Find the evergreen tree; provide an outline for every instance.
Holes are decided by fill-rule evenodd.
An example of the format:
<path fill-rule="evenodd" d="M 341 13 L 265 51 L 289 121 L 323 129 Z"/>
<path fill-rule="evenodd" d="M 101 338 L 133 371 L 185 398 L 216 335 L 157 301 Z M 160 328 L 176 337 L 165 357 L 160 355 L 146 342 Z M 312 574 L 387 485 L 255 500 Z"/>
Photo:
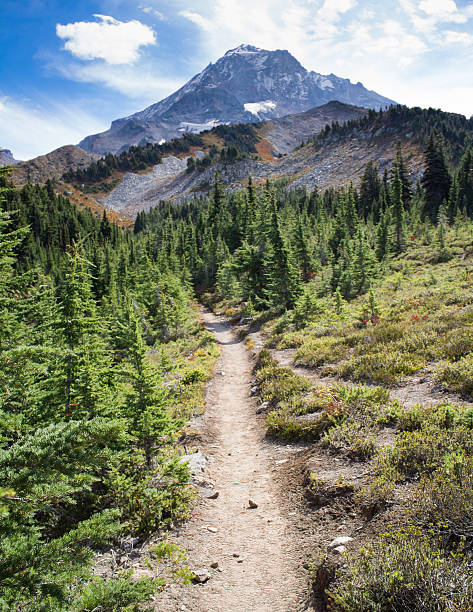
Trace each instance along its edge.
<path fill-rule="evenodd" d="M 398 140 L 396 154 L 393 167 L 393 179 L 397 170 L 397 172 L 402 185 L 402 198 L 404 206 L 406 209 L 412 198 L 412 191 L 410 183 L 407 169 L 403 158 L 401 142 Z"/>
<path fill-rule="evenodd" d="M 129 385 L 124 406 L 124 415 L 129 423 L 129 429 L 136 442 L 137 447 L 143 452 L 146 466 L 151 467 L 154 454 L 159 446 L 167 443 L 178 427 L 176 421 L 172 419 L 169 409 L 170 405 L 169 394 L 163 385 L 163 381 L 150 364 L 146 355 L 146 347 L 143 337 L 140 318 L 136 312 L 136 307 L 130 304 L 128 312 L 128 320 L 125 324 L 128 341 L 127 352 L 127 360 L 124 365 L 122 375 Z"/>
<path fill-rule="evenodd" d="M 307 281 L 313 276 L 314 263 L 313 258 L 309 245 L 309 241 L 306 233 L 307 219 L 299 215 L 296 229 L 295 240 L 295 255 L 301 271 L 302 280 Z"/>
<path fill-rule="evenodd" d="M 361 180 L 360 187 L 359 210 L 359 214 L 364 220 L 368 217 L 369 213 L 373 211 L 375 204 L 379 199 L 381 190 L 381 184 L 378 167 L 371 161 L 366 166 Z"/>
<path fill-rule="evenodd" d="M 269 300 L 274 306 L 279 306 L 285 309 L 293 307 L 296 299 L 300 292 L 300 280 L 293 264 L 290 249 L 282 233 L 275 200 L 274 195 L 270 194 L 271 202 L 270 206 L 271 216 L 271 223 L 269 233 L 269 238 L 270 248 L 268 256 L 265 261 L 265 266 L 267 282 L 265 290 Z"/>
<path fill-rule="evenodd" d="M 435 140 L 431 133 L 425 153 L 425 169 L 422 177 L 421 182 L 425 195 L 425 205 L 424 212 L 434 222 L 437 218 L 439 209 L 442 203 L 448 201 L 451 179 L 444 155 L 443 148 Z"/>
<path fill-rule="evenodd" d="M 396 253 L 400 253 L 405 250 L 406 245 L 405 236 L 405 216 L 404 205 L 402 199 L 402 184 L 397 170 L 393 179 L 391 192 L 392 206 L 392 216 L 394 228 L 394 241 L 393 248 Z"/>

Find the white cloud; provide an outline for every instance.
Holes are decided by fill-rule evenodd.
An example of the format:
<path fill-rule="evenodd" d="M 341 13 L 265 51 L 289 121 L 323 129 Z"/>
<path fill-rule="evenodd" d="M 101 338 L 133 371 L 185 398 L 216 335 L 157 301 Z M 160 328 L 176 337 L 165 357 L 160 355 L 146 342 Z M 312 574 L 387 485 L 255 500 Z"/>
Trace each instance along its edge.
<path fill-rule="evenodd" d="M 452 44 L 473 45 L 473 35 L 467 32 L 462 32 L 448 30 L 444 32 L 444 42 L 447 44 Z"/>
<path fill-rule="evenodd" d="M 5 97 L 0 100 L 0 122 L 2 129 L 0 145 L 12 150 L 15 158 L 25 160 L 48 152 L 69 143 L 77 143 L 88 134 L 102 131 L 108 127 L 105 122 L 101 121 L 85 112 L 81 106 L 68 103 L 58 104 L 48 100 L 42 107 L 34 106 L 30 103 L 20 102 Z"/>
<path fill-rule="evenodd" d="M 324 1 L 318 12 L 317 17 L 320 19 L 329 21 L 333 22 L 338 20 L 342 14 L 346 13 L 357 5 L 357 0 L 324 0 Z"/>
<path fill-rule="evenodd" d="M 147 6 L 139 5 L 139 7 L 144 13 L 152 16 L 157 18 L 158 20 L 162 21 L 166 21 L 166 16 L 162 13 L 153 7 Z"/>
<path fill-rule="evenodd" d="M 141 65 L 137 68 L 133 66 L 125 66 L 115 67 L 104 64 L 85 64 L 70 63 L 65 65 L 54 65 L 55 70 L 59 71 L 64 77 L 80 82 L 85 82 L 102 84 L 131 98 L 138 99 L 142 105 L 154 102 L 168 95 L 183 84 L 181 80 L 156 76 L 156 72 L 151 65 Z"/>
<path fill-rule="evenodd" d="M 179 15 L 189 20 L 199 27 L 205 31 L 209 31 L 213 29 L 213 25 L 212 22 L 204 17 L 199 13 L 191 11 L 184 10 L 179 12 Z"/>
<path fill-rule="evenodd" d="M 156 44 L 156 35 L 152 28 L 136 20 L 121 22 L 109 16 L 99 15 L 93 15 L 100 20 L 96 22 L 75 22 L 64 25 L 56 24 L 56 33 L 58 37 L 66 41 L 63 48 L 81 60 L 89 60 L 100 59 L 110 64 L 133 64 L 139 57 L 139 49 L 143 46 Z"/>
<path fill-rule="evenodd" d="M 458 8 L 454 0 L 421 0 L 418 8 L 427 14 L 440 19 L 448 19 L 452 18 L 456 19 L 459 17 L 464 20 L 463 16 L 459 15 Z"/>

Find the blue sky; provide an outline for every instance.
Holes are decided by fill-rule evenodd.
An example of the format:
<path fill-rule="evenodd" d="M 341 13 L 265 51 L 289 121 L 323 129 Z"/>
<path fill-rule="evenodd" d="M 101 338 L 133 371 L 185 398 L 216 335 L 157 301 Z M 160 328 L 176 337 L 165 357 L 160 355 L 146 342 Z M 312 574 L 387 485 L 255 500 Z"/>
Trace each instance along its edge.
<path fill-rule="evenodd" d="M 230 48 L 246 42 L 267 49 L 287 48 L 306 68 L 325 74 L 333 73 L 351 80 L 407 105 L 431 106 L 471 116 L 473 111 L 473 2 L 446 0 L 98 0 L 67 1 L 51 0 L 3 0 L 0 15 L 0 39 L 3 45 L 0 60 L 0 145 L 11 149 L 17 158 L 26 159 L 45 153 L 64 144 L 76 143 L 86 135 L 107 129 L 112 120 L 133 113 L 168 95 Z"/>

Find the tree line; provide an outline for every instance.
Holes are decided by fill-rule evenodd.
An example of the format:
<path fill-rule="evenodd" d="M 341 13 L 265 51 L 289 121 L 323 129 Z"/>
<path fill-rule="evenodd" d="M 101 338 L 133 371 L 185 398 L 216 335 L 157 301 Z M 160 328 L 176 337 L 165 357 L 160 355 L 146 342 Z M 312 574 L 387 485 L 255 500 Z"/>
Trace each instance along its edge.
<path fill-rule="evenodd" d="M 467 147 L 456 169 L 450 171 L 441 139 L 432 134 L 428 139 L 425 155 L 425 171 L 418 185 L 411 184 L 400 144 L 391 170 L 381 175 L 377 166 L 371 162 L 366 166 L 358 189 L 352 185 L 319 193 L 316 188 L 310 193 L 303 189 L 288 190 L 284 181 L 255 186 L 250 176 L 245 192 L 225 194 L 217 173 L 211 196 L 178 204 L 162 203 L 148 213 L 138 213 L 133 231 L 146 237 L 155 256 L 171 256 L 189 271 L 198 292 L 215 287 L 222 298 L 250 301 L 256 308 L 292 308 L 304 292 L 304 285 L 316 276 L 320 279 L 320 291 L 350 299 L 367 291 L 372 281 L 389 260 L 405 251 L 409 241 L 427 239 L 446 223 L 452 223 L 472 214 L 472 149 Z"/>

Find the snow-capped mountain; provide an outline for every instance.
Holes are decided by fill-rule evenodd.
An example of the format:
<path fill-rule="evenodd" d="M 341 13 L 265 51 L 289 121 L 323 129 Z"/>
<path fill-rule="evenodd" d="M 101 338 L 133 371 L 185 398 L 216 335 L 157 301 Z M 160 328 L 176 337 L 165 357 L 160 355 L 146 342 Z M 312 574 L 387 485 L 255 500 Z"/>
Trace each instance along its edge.
<path fill-rule="evenodd" d="M 352 84 L 349 79 L 308 71 L 286 50 L 269 51 L 248 45 L 242 45 L 229 51 L 215 63 L 208 66 L 176 92 L 163 100 L 135 114 L 112 122 L 111 128 L 106 132 L 86 137 L 80 144 L 84 150 L 96 153 L 118 152 L 131 146 L 170 139 L 189 131 L 197 133 L 221 124 L 260 121 L 302 112 L 334 100 L 358 106 L 377 109 L 390 105 L 393 101 L 365 88 L 361 83 Z"/>

